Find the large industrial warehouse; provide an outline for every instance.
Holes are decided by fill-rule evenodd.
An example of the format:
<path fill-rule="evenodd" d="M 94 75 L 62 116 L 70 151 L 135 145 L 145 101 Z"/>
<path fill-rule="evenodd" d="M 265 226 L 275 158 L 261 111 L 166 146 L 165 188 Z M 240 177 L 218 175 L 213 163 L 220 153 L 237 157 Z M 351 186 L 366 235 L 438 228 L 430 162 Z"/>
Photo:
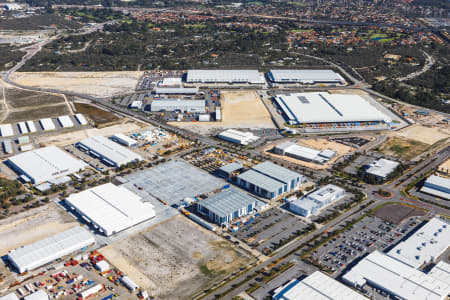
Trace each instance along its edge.
<path fill-rule="evenodd" d="M 315 271 L 315 272 L 303 279 L 302 280 L 294 279 L 282 286 L 276 289 L 272 298 L 274 300 L 298 300 L 302 299 L 307 300 L 307 299 L 322 300 L 366 300 L 368 299 L 355 291 L 336 280 L 335 279 L 324 274 L 319 271 Z"/>
<path fill-rule="evenodd" d="M 294 212 L 300 215 L 307 217 L 318 213 L 322 209 L 336 201 L 342 198 L 345 194 L 345 190 L 332 184 L 329 184 L 309 194 L 304 197 L 297 199 L 289 203 L 289 208 Z"/>
<path fill-rule="evenodd" d="M 257 199 L 234 188 L 229 188 L 198 203 L 197 209 L 199 213 L 208 217 L 212 221 L 220 225 L 225 225 L 230 224 L 232 220 L 251 213 L 257 206 Z"/>
<path fill-rule="evenodd" d="M 153 205 L 147 202 L 145 203 L 141 202 L 141 197 L 132 192 L 124 187 L 119 187 L 111 183 L 107 183 L 75 194 L 71 194 L 65 201 L 70 208 L 78 213 L 85 220 L 107 236 L 120 232 L 154 217 L 155 214 Z"/>
<path fill-rule="evenodd" d="M 272 199 L 292 190 L 293 190 L 300 186 L 305 180 L 304 176 L 285 168 L 266 161 L 255 166 L 251 169 L 237 176 L 237 183 L 241 186 L 256 194 L 266 198 Z"/>
<path fill-rule="evenodd" d="M 339 74 L 332 70 L 328 70 L 300 69 L 286 69 L 282 70 L 278 69 L 279 70 L 271 70 L 268 74 L 270 81 L 277 83 L 289 83 L 312 84 L 322 83 L 331 84 L 345 84 L 346 82 L 344 78 Z"/>
<path fill-rule="evenodd" d="M 298 93 L 279 95 L 274 98 L 284 113 L 288 123 L 292 124 L 303 125 L 304 128 L 322 130 L 339 129 L 343 128 L 348 129 L 358 129 L 363 130 L 389 128 L 389 124 L 392 120 L 387 116 L 376 108 L 360 95 L 348 94 L 330 94 L 326 92 L 313 92 L 309 93 Z"/>
<path fill-rule="evenodd" d="M 362 287 L 367 284 L 385 291 L 391 295 L 396 299 L 415 299 L 442 300 L 446 299 L 450 291 L 450 278 L 447 272 L 446 276 L 439 276 L 440 272 L 433 272 L 434 267 L 430 272 L 425 273 L 399 261 L 383 253 L 376 250 L 367 256 L 350 269 L 342 278 L 347 283 L 356 287 Z"/>
<path fill-rule="evenodd" d="M 178 111 L 183 113 L 187 112 L 192 113 L 206 113 L 206 105 L 204 100 L 155 100 L 151 102 L 151 112 L 162 112 L 167 111 L 171 112 L 174 111 Z"/>
<path fill-rule="evenodd" d="M 95 240 L 91 233 L 81 227 L 78 226 L 31 244 L 13 250 L 8 253 L 8 260 L 12 263 L 19 273 L 21 273 L 35 269 L 64 256 L 68 255 L 87 246 L 94 244 Z"/>
<path fill-rule="evenodd" d="M 264 77 L 256 70 L 189 70 L 187 74 L 187 79 L 185 80 L 189 83 L 227 83 L 231 84 L 235 83 L 256 84 L 260 85 L 265 83 Z"/>
<path fill-rule="evenodd" d="M 450 224 L 441 219 L 433 218 L 406 240 L 401 242 L 388 252 L 388 255 L 414 268 L 418 268 L 427 263 L 433 262 L 448 248 L 450 241 Z"/>
<path fill-rule="evenodd" d="M 109 165 L 115 167 L 119 167 L 135 161 L 140 161 L 144 159 L 141 156 L 134 152 L 122 146 L 103 136 L 95 136 L 83 140 L 77 143 L 77 147 L 81 148 L 87 151 L 92 155 L 99 158 L 104 162 Z"/>
<path fill-rule="evenodd" d="M 30 181 L 34 184 L 38 184 L 51 181 L 54 181 L 67 175 L 75 173 L 84 168 L 88 165 L 80 160 L 73 157 L 64 151 L 55 146 L 50 146 L 48 147 L 42 148 L 25 152 L 9 158 L 7 162 L 9 166 L 19 174 L 20 174 L 25 181 Z"/>

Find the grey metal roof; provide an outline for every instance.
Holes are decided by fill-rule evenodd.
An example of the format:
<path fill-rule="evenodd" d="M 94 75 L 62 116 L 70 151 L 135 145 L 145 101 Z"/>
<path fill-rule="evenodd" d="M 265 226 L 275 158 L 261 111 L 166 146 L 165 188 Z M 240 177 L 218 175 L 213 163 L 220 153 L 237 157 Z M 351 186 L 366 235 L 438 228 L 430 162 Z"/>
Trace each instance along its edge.
<path fill-rule="evenodd" d="M 33 293 L 29 295 L 24 297 L 24 300 L 47 300 L 50 298 L 44 290 L 40 290 L 38 291 Z"/>
<path fill-rule="evenodd" d="M 276 82 L 283 82 L 285 81 L 289 82 L 293 81 L 306 82 L 340 82 L 344 80 L 340 75 L 332 70 L 325 70 L 303 69 L 286 69 L 284 70 L 270 70 L 269 76 Z"/>
<path fill-rule="evenodd" d="M 2 297 L 0 297 L 0 300 L 19 300 L 19 299 L 15 293 L 12 293 L 8 294 Z"/>
<path fill-rule="evenodd" d="M 205 101 L 203 100 L 156 100 L 151 103 L 152 108 L 153 107 L 175 107 L 173 108 L 180 107 L 195 107 L 204 108 L 205 106 Z"/>
<path fill-rule="evenodd" d="M 200 202 L 200 206 L 201 205 L 214 213 L 220 217 L 224 217 L 231 214 L 240 209 L 256 202 L 256 198 L 253 197 L 234 188 L 230 188 L 212 196 Z"/>
<path fill-rule="evenodd" d="M 239 175 L 238 178 L 239 178 L 266 190 L 266 191 L 273 192 L 277 191 L 279 188 L 284 187 L 285 183 L 282 182 L 252 170 L 249 170 Z"/>
<path fill-rule="evenodd" d="M 70 229 L 28 245 L 18 248 L 8 253 L 8 259 L 13 262 L 19 269 L 19 271 L 30 270 L 36 268 L 88 245 L 95 243 L 94 237 L 86 230 L 79 226 Z"/>
<path fill-rule="evenodd" d="M 218 169 L 220 170 L 227 173 L 231 173 L 237 170 L 242 168 L 243 166 L 243 164 L 237 162 L 233 162 L 233 163 L 228 164 L 221 167 Z"/>
<path fill-rule="evenodd" d="M 197 89 L 199 88 L 174 88 L 158 87 L 155 89 L 155 93 L 158 94 L 197 94 L 199 90 Z"/>
<path fill-rule="evenodd" d="M 268 161 L 259 164 L 253 167 L 253 171 L 254 170 L 262 174 L 264 174 L 287 184 L 291 182 L 294 179 L 298 177 L 303 177 L 302 175 Z"/>
<path fill-rule="evenodd" d="M 189 70 L 187 74 L 187 82 L 217 82 L 215 83 L 224 82 L 244 82 L 262 84 L 264 83 L 264 78 L 259 74 L 258 70 L 219 70 Z"/>

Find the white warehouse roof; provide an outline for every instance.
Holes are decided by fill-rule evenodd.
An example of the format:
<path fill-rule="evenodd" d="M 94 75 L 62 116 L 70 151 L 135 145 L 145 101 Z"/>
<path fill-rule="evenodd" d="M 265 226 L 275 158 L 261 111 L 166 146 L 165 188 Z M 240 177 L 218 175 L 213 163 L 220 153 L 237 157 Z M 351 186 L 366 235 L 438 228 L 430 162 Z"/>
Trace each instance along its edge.
<path fill-rule="evenodd" d="M 423 186 L 421 189 L 421 192 L 427 193 L 435 196 L 450 200 L 450 179 L 435 175 L 430 175 L 432 176 L 428 177 Z"/>
<path fill-rule="evenodd" d="M 145 203 L 141 202 L 141 197 L 132 192 L 124 187 L 117 186 L 111 183 L 107 183 L 75 194 L 71 194 L 66 200 L 67 203 L 95 225 L 99 227 L 108 236 L 126 229 L 149 219 L 155 216 L 153 205 L 147 202 Z"/>
<path fill-rule="evenodd" d="M 187 82 L 192 83 L 200 82 L 201 83 L 241 83 L 260 84 L 264 84 L 265 81 L 263 76 L 259 74 L 258 70 L 189 70 L 187 74 Z"/>
<path fill-rule="evenodd" d="M 374 251 L 362 260 L 341 278 L 350 284 L 362 286 L 367 283 L 375 285 L 392 294 L 403 299 L 438 300 L 442 300 L 446 298 L 450 290 L 450 282 L 443 281 L 409 266 L 385 254 L 378 251 Z"/>
<path fill-rule="evenodd" d="M 46 131 L 55 130 L 56 127 L 51 118 L 43 118 L 45 119 L 40 119 L 39 121 L 43 130 Z"/>
<path fill-rule="evenodd" d="M 270 70 L 269 74 L 269 78 L 273 81 L 279 83 L 290 83 L 295 82 L 309 84 L 321 82 L 328 83 L 343 83 L 345 82 L 344 78 L 340 75 L 332 70 L 325 70 L 303 69 L 299 70 L 299 69 L 294 70 L 290 69 L 283 70 Z"/>
<path fill-rule="evenodd" d="M 21 274 L 22 273 L 37 268 L 64 256 L 72 253 L 82 248 L 95 243 L 95 240 L 91 233 L 81 227 L 77 226 L 75 227 L 55 235 L 31 244 L 13 250 L 8 253 L 8 260 L 12 262 Z"/>
<path fill-rule="evenodd" d="M 312 92 L 308 93 L 297 93 L 275 96 L 276 100 L 290 120 L 300 124 L 305 123 L 319 123 L 342 122 L 353 122 L 378 121 L 391 122 L 390 118 L 378 110 L 360 95 L 348 94 L 330 94 L 326 92 Z"/>
<path fill-rule="evenodd" d="M 103 136 L 95 136 L 82 140 L 78 144 L 87 149 L 91 152 L 99 156 L 106 161 L 111 164 L 115 166 L 119 166 L 124 165 L 133 161 L 139 160 L 139 161 L 144 159 L 141 156 L 134 152 L 118 144 Z"/>
<path fill-rule="evenodd" d="M 334 279 L 318 271 L 317 271 L 300 281 L 296 279 L 293 280 L 275 290 L 275 293 L 272 299 L 277 300 L 299 300 L 303 299 L 326 300 L 366 300 L 368 299 L 355 291 Z"/>
<path fill-rule="evenodd" d="M 0 300 L 19 300 L 19 299 L 15 293 L 12 293 L 8 294 L 2 297 L 0 297 Z"/>
<path fill-rule="evenodd" d="M 84 116 L 80 113 L 76 113 L 78 114 L 75 114 L 75 117 L 77 121 L 78 121 L 80 125 L 87 125 L 88 123 Z"/>
<path fill-rule="evenodd" d="M 410 237 L 396 246 L 388 252 L 388 255 L 398 260 L 415 268 L 418 268 L 425 263 L 433 262 L 438 257 L 450 246 L 450 224 L 439 218 L 433 218 Z"/>
<path fill-rule="evenodd" d="M 64 115 L 64 116 L 57 117 L 58 121 L 63 128 L 69 128 L 74 126 L 74 125 L 71 119 L 68 115 Z"/>
<path fill-rule="evenodd" d="M 49 298 L 47 294 L 44 290 L 40 290 L 36 292 L 24 297 L 24 300 L 48 300 Z"/>
<path fill-rule="evenodd" d="M 219 134 L 218 137 L 222 139 L 243 145 L 247 145 L 259 139 L 259 137 L 250 132 L 245 132 L 232 129 L 227 129 Z"/>
<path fill-rule="evenodd" d="M 81 169 L 85 168 L 87 164 L 80 160 L 73 157 L 64 151 L 55 146 L 51 146 L 42 148 L 22 153 L 9 158 L 8 162 L 12 168 L 16 170 L 16 172 L 26 175 L 33 183 L 38 184 L 56 179 L 77 172 Z"/>
<path fill-rule="evenodd" d="M 393 161 L 381 158 L 381 159 L 376 160 L 372 163 L 369 166 L 366 170 L 366 173 L 385 178 L 386 177 L 396 169 L 399 164 L 398 162 Z"/>
<path fill-rule="evenodd" d="M 137 145 L 138 143 L 137 141 L 121 133 L 115 133 L 111 138 L 119 143 L 128 146 L 126 147 L 131 147 Z"/>
<path fill-rule="evenodd" d="M 33 133 L 37 131 L 36 127 L 33 121 L 29 120 L 31 121 L 26 121 L 26 126 L 27 124 L 28 130 L 32 133 Z"/>
<path fill-rule="evenodd" d="M 0 133 L 2 137 L 13 136 L 14 134 L 13 128 L 11 124 L 0 124 Z"/>

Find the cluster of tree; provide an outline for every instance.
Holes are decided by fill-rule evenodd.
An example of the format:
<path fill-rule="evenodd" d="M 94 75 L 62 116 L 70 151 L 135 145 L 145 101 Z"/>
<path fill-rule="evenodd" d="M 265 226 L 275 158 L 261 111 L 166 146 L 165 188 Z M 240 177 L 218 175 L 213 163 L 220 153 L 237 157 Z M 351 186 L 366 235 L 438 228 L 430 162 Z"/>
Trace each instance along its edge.
<path fill-rule="evenodd" d="M 10 205 L 11 200 L 20 195 L 23 195 L 25 191 L 23 189 L 21 183 L 16 180 L 11 180 L 4 178 L 0 177 L 0 206 L 5 209 L 9 207 L 11 204 Z"/>

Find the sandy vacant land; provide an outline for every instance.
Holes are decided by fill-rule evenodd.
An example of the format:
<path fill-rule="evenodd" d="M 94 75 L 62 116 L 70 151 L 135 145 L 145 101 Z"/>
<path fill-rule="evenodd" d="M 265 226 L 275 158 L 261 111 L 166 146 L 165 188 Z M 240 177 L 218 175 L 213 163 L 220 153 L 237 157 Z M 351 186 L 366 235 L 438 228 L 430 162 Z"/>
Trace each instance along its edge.
<path fill-rule="evenodd" d="M 331 167 L 338 158 L 346 154 L 350 153 L 354 150 L 352 147 L 348 146 L 332 141 L 330 141 L 324 138 L 315 138 L 311 139 L 305 139 L 293 140 L 291 141 L 297 144 L 319 150 L 324 150 L 328 149 L 336 151 L 337 155 L 328 162 L 324 164 L 317 164 L 312 162 L 308 162 L 285 156 L 272 153 L 271 151 L 277 143 L 270 144 L 269 146 L 265 147 L 264 152 L 268 155 L 275 157 L 304 166 L 309 168 L 316 169 L 325 169 Z"/>
<path fill-rule="evenodd" d="M 188 129 L 199 130 L 203 133 L 220 128 L 275 128 L 270 114 L 267 110 L 256 91 L 242 91 L 221 91 L 222 115 L 222 122 L 199 122 L 195 123 L 187 122 L 171 122 L 172 125 L 183 127 Z"/>
<path fill-rule="evenodd" d="M 410 160 L 426 151 L 430 148 L 430 145 L 425 143 L 414 140 L 401 137 L 390 137 L 379 147 L 379 151 L 384 154 L 392 156 L 402 158 L 400 159 Z"/>
<path fill-rule="evenodd" d="M 54 203 L 50 203 L 50 204 L 21 213 L 9 217 L 0 221 L 0 255 L 5 255 L 8 251 L 27 244 L 31 243 L 58 233 L 78 225 L 78 223 L 69 215 L 64 212 L 59 206 Z"/>
<path fill-rule="evenodd" d="M 66 104 L 59 104 L 57 105 L 50 105 L 41 107 L 37 107 L 29 109 L 13 111 L 9 111 L 9 112 L 4 122 L 7 123 L 17 122 L 31 120 L 37 120 L 43 118 L 54 118 L 59 116 L 71 114 L 70 110 Z"/>
<path fill-rule="evenodd" d="M 14 88 L 6 88 L 6 100 L 9 108 L 28 108 L 45 105 L 61 103 L 61 105 L 65 101 L 63 96 L 59 94 L 42 93 L 38 92 L 30 91 Z"/>
<path fill-rule="evenodd" d="M 221 279 L 226 275 L 237 270 L 254 260 L 236 251 L 231 243 L 225 241 L 182 216 L 178 215 L 169 220 L 141 233 L 121 240 L 99 250 L 109 261 L 135 281 L 157 299 L 186 299 L 208 287 L 215 281 Z"/>
<path fill-rule="evenodd" d="M 420 125 L 416 124 L 395 132 L 396 135 L 409 139 L 425 143 L 431 145 L 443 139 L 450 137 L 450 129 L 446 129 L 437 127 L 427 127 Z"/>
<path fill-rule="evenodd" d="M 134 122 L 131 122 L 126 119 L 121 123 L 113 126 L 105 127 L 101 129 L 93 128 L 82 130 L 75 131 L 61 134 L 44 136 L 40 136 L 37 138 L 37 142 L 43 145 L 48 146 L 52 145 L 61 146 L 72 144 L 81 140 L 88 137 L 101 135 L 105 136 L 109 136 L 118 133 L 127 133 L 133 131 L 142 129 L 140 125 Z"/>
<path fill-rule="evenodd" d="M 36 87 L 49 88 L 86 94 L 99 97 L 107 97 L 127 92 L 133 91 L 137 84 L 139 78 L 144 72 L 133 71 L 128 72 L 23 72 L 15 73 L 12 79 L 16 82 L 23 85 Z"/>

